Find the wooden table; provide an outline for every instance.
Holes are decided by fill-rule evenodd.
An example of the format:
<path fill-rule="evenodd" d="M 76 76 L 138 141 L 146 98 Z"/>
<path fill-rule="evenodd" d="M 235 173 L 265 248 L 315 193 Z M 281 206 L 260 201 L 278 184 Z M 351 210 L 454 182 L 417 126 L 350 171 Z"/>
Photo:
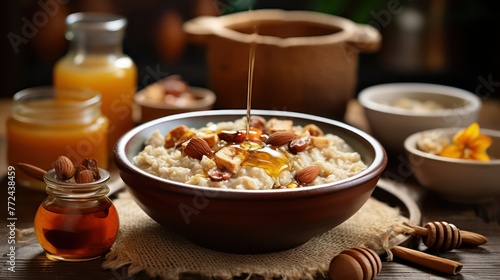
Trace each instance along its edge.
<path fill-rule="evenodd" d="M 401 177 L 401 188 L 416 200 L 421 210 L 423 223 L 436 220 L 442 220 L 452 222 L 462 229 L 475 231 L 488 237 L 488 243 L 477 248 L 467 248 L 454 250 L 450 252 L 436 254 L 440 256 L 461 262 L 464 266 L 459 276 L 446 276 L 421 267 L 400 261 L 394 262 L 383 262 L 383 269 L 376 279 L 500 279 L 500 196 L 489 203 L 478 205 L 459 205 L 444 201 L 437 195 L 426 191 L 416 184 L 411 177 L 405 178 Z M 7 214 L 7 165 L 5 157 L 6 146 L 5 131 L 5 121 L 10 111 L 11 100 L 0 100 L 0 153 L 2 157 L 0 161 L 0 172 L 1 184 L 0 199 L 2 207 L 0 213 L 0 248 L 1 264 L 0 279 L 112 279 L 116 280 L 135 279 L 148 279 L 144 272 L 130 278 L 126 276 L 126 270 L 111 271 L 101 269 L 102 258 L 87 262 L 79 263 L 57 262 L 49 261 L 35 239 L 27 240 L 23 243 L 15 243 L 15 272 L 8 271 L 10 254 L 9 233 Z M 34 215 L 39 204 L 46 197 L 44 193 L 32 191 L 17 185 L 15 194 L 16 204 L 16 219 L 15 224 L 18 229 L 32 228 Z M 483 127 L 500 130 L 500 101 L 485 101 L 480 117 L 480 122 Z M 358 102 L 354 101 L 349 104 L 346 122 L 365 130 L 369 130 Z M 385 175 L 397 174 L 400 160 L 391 155 Z M 418 250 L 425 250 L 425 245 L 420 245 Z M 19 232 L 15 232 L 16 237 L 21 237 Z"/>

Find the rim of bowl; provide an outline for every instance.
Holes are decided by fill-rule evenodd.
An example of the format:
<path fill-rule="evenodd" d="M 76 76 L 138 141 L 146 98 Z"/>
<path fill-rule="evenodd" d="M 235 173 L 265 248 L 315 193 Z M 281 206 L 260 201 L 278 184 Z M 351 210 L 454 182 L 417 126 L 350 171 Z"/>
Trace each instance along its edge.
<path fill-rule="evenodd" d="M 363 171 L 351 177 L 331 183 L 292 189 L 258 190 L 224 189 L 193 185 L 166 179 L 149 173 L 134 165 L 128 158 L 125 152 L 126 146 L 130 139 L 145 128 L 150 127 L 163 122 L 185 118 L 228 115 L 226 116 L 242 117 L 246 115 L 246 110 L 236 109 L 229 109 L 227 110 L 220 110 L 198 111 L 171 115 L 147 122 L 132 129 L 122 136 L 117 142 L 114 149 L 114 156 L 117 164 L 135 172 L 140 175 L 151 178 L 155 180 L 183 187 L 184 188 L 176 188 L 179 192 L 192 190 L 203 191 L 213 191 L 219 193 L 240 193 L 255 194 L 255 196 L 288 193 L 292 194 L 305 192 L 311 194 L 319 192 L 329 189 L 328 187 L 334 187 L 338 190 L 342 190 L 357 184 L 365 177 L 375 177 L 381 174 L 387 164 L 387 156 L 385 151 L 381 144 L 373 137 L 367 133 L 359 129 L 338 121 L 302 113 L 284 111 L 262 110 L 258 109 L 252 110 L 252 115 L 261 115 L 269 117 L 287 117 L 304 119 L 313 122 L 319 122 L 339 127 L 353 133 L 366 140 L 374 152 L 373 162 Z"/>
<path fill-rule="evenodd" d="M 156 109 L 179 110 L 179 109 L 183 110 L 190 109 L 203 108 L 214 104 L 216 100 L 216 96 L 214 92 L 206 88 L 194 87 L 188 86 L 188 92 L 196 97 L 202 97 L 196 100 L 192 104 L 192 106 L 181 106 L 183 107 L 168 104 L 160 103 L 152 101 L 148 101 L 145 97 L 143 92 L 138 92 L 134 97 L 135 102 L 141 106 L 154 108 Z"/>
<path fill-rule="evenodd" d="M 479 97 L 468 91 L 458 88 L 444 85 L 424 83 L 387 83 L 368 87 L 360 91 L 358 95 L 358 100 L 363 107 L 376 111 L 392 114 L 410 116 L 442 116 L 444 112 L 448 115 L 453 114 L 462 114 L 465 112 L 471 112 L 478 111 L 481 106 L 481 101 Z M 390 105 L 377 102 L 372 100 L 372 97 L 382 93 L 406 93 L 417 92 L 447 96 L 458 98 L 467 101 L 467 105 L 454 108 L 448 108 L 430 111 L 424 113 L 395 107 Z"/>
<path fill-rule="evenodd" d="M 500 158 L 490 160 L 486 162 L 482 161 L 475 160 L 459 159 L 451 158 L 440 156 L 422 151 L 416 148 L 416 143 L 419 137 L 424 133 L 443 132 L 447 135 L 452 135 L 462 129 L 457 127 L 452 127 L 450 128 L 440 128 L 427 130 L 418 132 L 411 135 L 406 138 L 404 142 L 404 146 L 407 152 L 425 158 L 438 161 L 453 163 L 469 165 L 496 165 L 500 164 Z M 489 136 L 493 136 L 500 139 L 500 131 L 497 130 L 481 128 L 481 133 Z"/>

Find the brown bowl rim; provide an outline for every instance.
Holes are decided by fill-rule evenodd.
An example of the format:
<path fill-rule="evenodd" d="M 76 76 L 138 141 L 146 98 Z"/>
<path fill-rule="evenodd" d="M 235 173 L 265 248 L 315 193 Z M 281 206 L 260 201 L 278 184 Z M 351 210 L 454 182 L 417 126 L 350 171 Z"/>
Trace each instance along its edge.
<path fill-rule="evenodd" d="M 145 129 L 162 123 L 185 118 L 191 118 L 213 116 L 224 116 L 238 118 L 246 115 L 246 110 L 237 109 L 221 110 L 198 111 L 171 115 L 147 122 L 132 129 L 122 136 L 117 142 L 114 149 L 113 155 L 116 165 L 121 172 L 138 175 L 141 180 L 147 179 L 159 182 L 162 184 L 155 184 L 151 187 L 182 193 L 204 192 L 209 197 L 211 193 L 216 193 L 220 199 L 222 194 L 225 198 L 240 199 L 269 199 L 290 197 L 319 195 L 326 192 L 339 191 L 358 185 L 373 179 L 378 179 L 387 164 L 387 156 L 385 151 L 381 144 L 373 137 L 367 133 L 359 129 L 339 121 L 303 113 L 285 111 L 265 110 L 258 109 L 252 110 L 252 115 L 260 115 L 266 117 L 284 117 L 305 120 L 316 123 L 321 123 L 339 128 L 357 137 L 366 141 L 365 145 L 369 145 L 373 151 L 373 159 L 372 163 L 368 165 L 366 169 L 352 177 L 332 183 L 293 189 L 255 190 L 226 189 L 210 188 L 203 186 L 197 186 L 165 179 L 149 173 L 135 166 L 128 157 L 126 153 L 127 146 L 132 145 L 128 142 L 140 132 Z"/>

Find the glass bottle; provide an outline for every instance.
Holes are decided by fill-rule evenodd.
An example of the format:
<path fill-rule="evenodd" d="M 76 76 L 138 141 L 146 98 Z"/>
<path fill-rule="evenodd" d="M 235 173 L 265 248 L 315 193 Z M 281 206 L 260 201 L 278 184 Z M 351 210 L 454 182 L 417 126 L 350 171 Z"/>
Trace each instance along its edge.
<path fill-rule="evenodd" d="M 109 179 L 109 173 L 103 169 L 99 169 L 101 179 L 90 183 L 78 183 L 61 181 L 56 178 L 55 170 L 53 169 L 44 175 L 44 179 L 48 196 L 40 205 L 35 216 L 34 225 L 35 233 L 40 244 L 45 251 L 48 258 L 54 260 L 77 261 L 85 261 L 100 257 L 110 249 L 117 237 L 119 226 L 119 218 L 115 207 L 110 199 L 106 195 L 110 192 L 107 183 Z"/>
<path fill-rule="evenodd" d="M 100 167 L 107 168 L 109 158 L 107 146 L 107 139 L 108 119 L 101 114 L 101 94 L 92 91 L 58 90 L 51 87 L 32 87 L 14 94 L 12 111 L 6 123 L 7 147 L 7 160 L 9 165 L 14 165 L 18 163 L 26 163 L 34 165 L 46 170 L 53 168 L 53 161 L 54 155 L 65 155 L 74 162 L 80 162 L 85 158 L 95 158 L 98 162 Z M 20 172 L 16 178 L 17 184 L 43 191 L 46 185 Z"/>
<path fill-rule="evenodd" d="M 102 93 L 102 113 L 108 117 L 110 123 L 108 134 L 108 149 L 112 150 L 118 138 L 133 127 L 132 110 L 133 98 L 137 85 L 137 70 L 133 60 L 122 52 L 122 43 L 127 20 L 121 16 L 101 13 L 76 13 L 69 15 L 66 19 L 66 37 L 70 44 L 69 52 L 57 62 L 54 68 L 54 84 L 56 88 L 71 88 L 76 89 L 87 88 Z"/>

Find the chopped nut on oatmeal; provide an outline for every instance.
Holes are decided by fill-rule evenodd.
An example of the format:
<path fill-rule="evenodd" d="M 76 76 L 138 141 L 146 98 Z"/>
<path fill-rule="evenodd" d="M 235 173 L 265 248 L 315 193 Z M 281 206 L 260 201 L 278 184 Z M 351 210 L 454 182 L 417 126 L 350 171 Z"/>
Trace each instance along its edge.
<path fill-rule="evenodd" d="M 293 121 L 289 120 L 282 120 L 274 118 L 271 118 L 266 124 L 266 132 L 269 134 L 271 134 L 277 131 L 283 131 L 283 130 L 287 131 L 292 130 L 293 126 Z"/>
<path fill-rule="evenodd" d="M 218 151 L 215 155 L 215 160 L 217 167 L 221 169 L 225 169 L 233 173 L 237 173 L 240 168 L 242 163 L 247 159 L 249 155 L 248 151 L 234 147 L 230 146 L 228 147 L 224 147 Z"/>

